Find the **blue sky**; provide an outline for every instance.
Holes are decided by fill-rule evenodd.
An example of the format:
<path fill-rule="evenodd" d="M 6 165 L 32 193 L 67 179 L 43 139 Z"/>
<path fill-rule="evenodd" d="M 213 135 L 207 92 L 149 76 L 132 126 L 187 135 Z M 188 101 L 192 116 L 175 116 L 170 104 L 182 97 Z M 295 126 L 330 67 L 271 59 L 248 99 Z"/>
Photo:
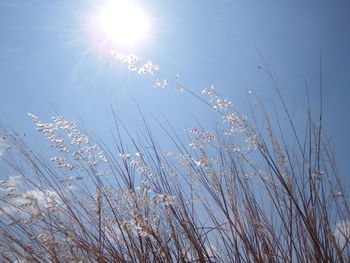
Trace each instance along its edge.
<path fill-rule="evenodd" d="M 350 120 L 347 115 L 350 111 L 349 101 L 350 65 L 350 3 L 344 0 L 328 1 L 310 1 L 184 0 L 151 0 L 137 2 L 153 20 L 153 31 L 146 43 L 138 43 L 137 47 L 119 51 L 130 52 L 160 65 L 163 74 L 172 78 L 179 74 L 179 81 L 196 93 L 213 85 L 222 95 L 231 99 L 235 107 L 243 114 L 250 111 L 247 105 L 247 89 L 261 94 L 267 104 L 280 109 L 270 80 L 259 66 L 263 65 L 262 56 L 277 79 L 281 90 L 298 121 L 305 116 L 305 79 L 310 90 L 312 104 L 317 109 L 319 100 L 320 54 L 322 59 L 324 106 L 326 129 L 333 143 L 344 178 L 350 168 L 348 157 Z M 90 16 L 105 1 L 77 1 L 1 0 L 0 8 L 0 120 L 19 131 L 33 132 L 34 126 L 26 116 L 29 111 L 47 120 L 57 112 L 68 120 L 83 121 L 87 128 L 102 137 L 109 132 L 107 128 L 112 124 L 111 106 L 131 129 L 137 130 L 139 117 L 135 100 L 147 118 L 166 116 L 174 127 L 181 133 L 183 128 L 194 126 L 194 116 L 205 125 L 212 124 L 212 116 L 206 106 L 184 93 L 179 94 L 170 87 L 166 89 L 156 89 L 152 87 L 157 77 L 139 75 L 129 71 L 126 66 L 105 53 L 98 47 L 99 39 L 91 41 L 86 24 Z M 105 49 L 119 49 L 110 44 Z"/>

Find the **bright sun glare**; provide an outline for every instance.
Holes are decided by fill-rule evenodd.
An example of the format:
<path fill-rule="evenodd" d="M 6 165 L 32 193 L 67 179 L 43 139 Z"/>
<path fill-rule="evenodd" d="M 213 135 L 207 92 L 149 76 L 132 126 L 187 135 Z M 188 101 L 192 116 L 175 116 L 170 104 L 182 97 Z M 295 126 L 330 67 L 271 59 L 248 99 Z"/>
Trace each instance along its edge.
<path fill-rule="evenodd" d="M 126 0 L 111 0 L 104 6 L 100 9 L 97 18 L 97 22 L 100 29 L 107 39 L 111 40 L 115 44 L 119 45 L 128 46 L 134 45 L 141 41 L 146 39 L 150 32 L 150 20 L 141 8 L 135 4 L 130 1 Z"/>

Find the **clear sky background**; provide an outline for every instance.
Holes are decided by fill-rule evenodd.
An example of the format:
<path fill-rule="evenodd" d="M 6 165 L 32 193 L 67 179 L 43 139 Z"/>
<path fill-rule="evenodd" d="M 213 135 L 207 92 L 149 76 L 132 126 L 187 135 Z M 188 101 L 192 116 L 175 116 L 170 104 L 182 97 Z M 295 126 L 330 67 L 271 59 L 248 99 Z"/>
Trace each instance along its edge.
<path fill-rule="evenodd" d="M 350 113 L 350 2 L 345 0 L 272 1 L 234 0 L 147 0 L 137 2 L 152 19 L 153 27 L 147 41 L 142 41 L 133 47 L 125 48 L 122 52 L 132 52 L 144 59 L 160 65 L 162 73 L 173 78 L 179 73 L 179 80 L 186 87 L 197 93 L 213 84 L 222 95 L 231 99 L 235 107 L 244 114 L 248 114 L 247 89 L 261 94 L 267 104 L 280 109 L 270 80 L 259 66 L 263 65 L 262 57 L 278 80 L 280 88 L 295 115 L 297 122 L 305 117 L 306 102 L 305 79 L 310 90 L 312 104 L 316 110 L 319 104 L 320 55 L 322 54 L 322 64 L 325 122 L 327 132 L 334 146 L 343 177 L 349 183 Z M 108 134 L 112 121 L 111 106 L 130 128 L 137 130 L 139 117 L 135 100 L 147 118 L 166 116 L 174 127 L 181 133 L 183 128 L 195 126 L 194 115 L 205 125 L 212 123 L 212 116 L 204 105 L 185 93 L 178 94 L 173 88 L 157 89 L 152 86 L 157 77 L 141 76 L 128 70 L 126 66 L 106 53 L 107 49 L 121 49 L 112 45 L 102 45 L 101 40 L 92 36 L 89 26 L 90 16 L 106 1 L 60 0 L 0 0 L 0 120 L 18 131 L 33 133 L 34 126 L 25 114 L 29 112 L 47 120 L 57 112 L 68 120 L 83 121 L 89 131 L 102 136 Z"/>

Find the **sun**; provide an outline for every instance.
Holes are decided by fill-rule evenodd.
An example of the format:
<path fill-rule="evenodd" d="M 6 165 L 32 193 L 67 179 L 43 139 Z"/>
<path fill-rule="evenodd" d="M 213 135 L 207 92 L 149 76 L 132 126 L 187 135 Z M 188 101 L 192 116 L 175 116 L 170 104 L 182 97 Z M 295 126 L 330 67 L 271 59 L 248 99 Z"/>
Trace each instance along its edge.
<path fill-rule="evenodd" d="M 126 0 L 111 0 L 100 8 L 96 16 L 96 20 L 97 26 L 106 39 L 113 42 L 114 45 L 128 46 L 132 46 L 146 40 L 150 33 L 151 23 L 149 18 L 141 7 L 130 1 Z"/>

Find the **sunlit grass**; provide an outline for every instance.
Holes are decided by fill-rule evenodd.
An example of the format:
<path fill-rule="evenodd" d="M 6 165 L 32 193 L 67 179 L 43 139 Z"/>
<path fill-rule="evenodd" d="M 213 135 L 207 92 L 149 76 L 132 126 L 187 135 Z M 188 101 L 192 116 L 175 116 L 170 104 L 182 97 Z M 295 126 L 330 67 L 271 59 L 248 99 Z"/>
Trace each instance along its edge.
<path fill-rule="evenodd" d="M 4 262 L 105 262 L 320 262 L 349 262 L 350 213 L 346 196 L 339 177 L 333 154 L 326 139 L 321 114 L 315 119 L 311 116 L 310 107 L 306 115 L 303 136 L 299 135 L 287 108 L 274 120 L 261 102 L 251 120 L 232 107 L 232 102 L 222 97 L 213 87 L 206 88 L 199 95 L 180 84 L 178 74 L 173 80 L 165 78 L 159 73 L 160 67 L 154 63 L 141 61 L 138 57 L 112 51 L 109 53 L 135 73 L 156 75 L 155 88 L 175 88 L 181 92 L 186 92 L 212 109 L 217 117 L 218 125 L 210 131 L 194 127 L 187 128 L 188 142 L 180 140 L 178 134 L 161 124 L 177 151 L 162 152 L 146 120 L 144 137 L 136 140 L 115 114 L 114 144 L 108 145 L 91 137 L 75 123 L 58 116 L 47 122 L 34 115 L 29 114 L 36 128 L 49 142 L 51 147 L 57 150 L 54 156 L 41 156 L 33 151 L 25 142 L 25 136 L 3 128 L 2 132 L 3 156 L 2 161 L 9 172 L 6 180 L 0 180 L 0 252 Z M 279 129 L 280 118 L 288 119 L 288 129 Z M 247 95 L 254 97 L 254 93 L 250 90 Z M 123 138 L 124 130 L 129 135 Z M 281 96 L 282 105 L 286 104 Z"/>

